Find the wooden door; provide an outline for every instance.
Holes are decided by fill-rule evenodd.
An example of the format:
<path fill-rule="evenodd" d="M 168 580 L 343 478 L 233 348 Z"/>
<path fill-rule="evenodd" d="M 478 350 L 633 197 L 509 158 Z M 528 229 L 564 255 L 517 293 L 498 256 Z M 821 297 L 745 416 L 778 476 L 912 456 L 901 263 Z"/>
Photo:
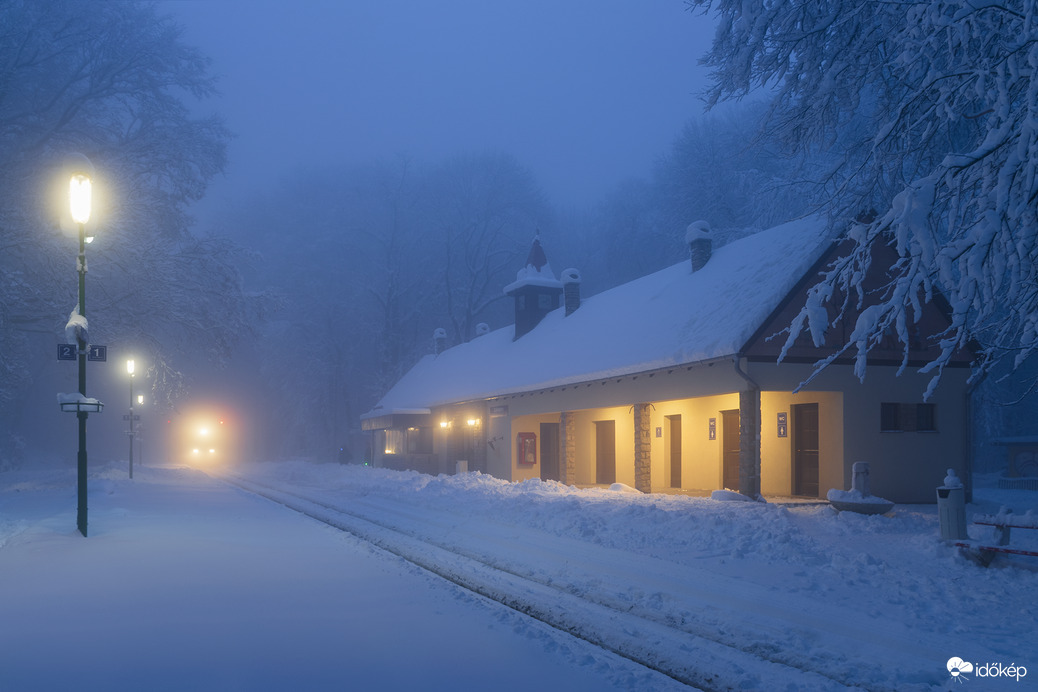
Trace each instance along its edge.
<path fill-rule="evenodd" d="M 722 411 L 722 479 L 724 488 L 735 491 L 739 490 L 740 433 L 740 418 L 738 409 Z"/>
<path fill-rule="evenodd" d="M 616 482 L 615 425 L 615 421 L 595 421 L 596 437 L 596 483 L 610 485 Z"/>
<path fill-rule="evenodd" d="M 560 481 L 560 427 L 558 423 L 540 423 L 540 479 Z"/>
<path fill-rule="evenodd" d="M 682 445 L 681 424 L 681 415 L 671 415 L 666 417 L 666 431 L 669 454 L 670 480 L 670 488 L 682 488 L 682 462 L 681 449 Z"/>
<path fill-rule="evenodd" d="M 793 463 L 793 494 L 798 496 L 819 497 L 819 436 L 818 403 L 792 405 Z"/>

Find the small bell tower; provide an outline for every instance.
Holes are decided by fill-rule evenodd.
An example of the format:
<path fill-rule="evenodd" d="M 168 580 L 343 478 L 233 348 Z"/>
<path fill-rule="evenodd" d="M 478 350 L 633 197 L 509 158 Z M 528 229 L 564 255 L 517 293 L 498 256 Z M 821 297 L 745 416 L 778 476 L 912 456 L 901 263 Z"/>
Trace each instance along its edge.
<path fill-rule="evenodd" d="M 513 298 L 515 306 L 515 340 L 532 330 L 548 313 L 559 307 L 563 286 L 551 270 L 538 233 L 534 239 L 524 267 L 518 271 L 516 281 L 504 287 L 504 293 Z"/>

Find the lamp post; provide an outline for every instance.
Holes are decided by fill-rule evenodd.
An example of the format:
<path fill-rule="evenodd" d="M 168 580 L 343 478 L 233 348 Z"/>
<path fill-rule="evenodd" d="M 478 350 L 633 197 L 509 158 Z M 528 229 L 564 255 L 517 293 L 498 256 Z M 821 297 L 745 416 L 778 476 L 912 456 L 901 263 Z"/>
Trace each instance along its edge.
<path fill-rule="evenodd" d="M 92 195 L 89 161 L 86 166 L 73 172 L 70 178 L 69 189 L 69 206 L 72 220 L 78 227 L 79 251 L 77 258 L 78 284 L 78 314 L 85 319 L 85 279 L 87 268 L 85 253 L 86 237 L 85 225 L 90 219 Z M 77 481 L 77 527 L 82 535 L 87 537 L 87 470 L 86 425 L 88 414 L 81 406 L 77 406 L 78 430 Z M 86 398 L 86 373 L 87 351 L 86 335 L 82 330 L 77 333 L 78 357 L 78 382 L 81 401 Z"/>
<path fill-rule="evenodd" d="M 129 478 L 133 479 L 133 458 L 134 436 L 134 414 L 133 379 L 135 367 L 135 363 L 132 358 L 127 361 L 127 371 L 129 375 L 130 385 L 129 383 L 130 395 L 129 420 Z"/>

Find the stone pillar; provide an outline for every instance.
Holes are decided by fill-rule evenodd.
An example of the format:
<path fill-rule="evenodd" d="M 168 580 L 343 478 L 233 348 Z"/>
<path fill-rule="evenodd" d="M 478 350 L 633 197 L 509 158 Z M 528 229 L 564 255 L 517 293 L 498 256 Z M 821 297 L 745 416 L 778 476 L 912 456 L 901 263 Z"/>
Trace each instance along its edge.
<path fill-rule="evenodd" d="M 760 495 L 761 447 L 760 391 L 755 389 L 748 391 L 740 391 L 739 396 L 740 426 L 739 485 L 739 492 L 747 497 L 756 498 Z"/>
<path fill-rule="evenodd" d="M 635 486 L 637 490 L 647 493 L 651 493 L 651 404 L 640 403 L 634 405 L 634 425 L 635 439 L 634 460 Z"/>
<path fill-rule="evenodd" d="M 560 482 L 567 485 L 576 485 L 576 434 L 574 418 L 574 414 L 570 412 L 561 412 L 560 417 L 560 449 L 561 453 L 560 466 Z"/>

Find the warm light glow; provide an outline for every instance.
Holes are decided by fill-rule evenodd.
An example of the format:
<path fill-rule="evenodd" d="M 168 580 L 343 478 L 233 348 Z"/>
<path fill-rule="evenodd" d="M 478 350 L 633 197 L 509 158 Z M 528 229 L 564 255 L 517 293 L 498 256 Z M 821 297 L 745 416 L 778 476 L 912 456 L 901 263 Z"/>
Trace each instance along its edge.
<path fill-rule="evenodd" d="M 69 190 L 70 210 L 73 221 L 78 224 L 86 224 L 89 220 L 91 212 L 91 181 L 89 177 L 81 174 L 76 174 L 71 177 Z"/>
<path fill-rule="evenodd" d="M 479 424 L 480 420 L 481 419 L 475 418 L 471 418 L 467 420 L 467 425 L 470 426 L 475 426 Z"/>
<path fill-rule="evenodd" d="M 207 468 L 213 468 L 218 465 L 232 464 L 240 461 L 240 442 L 238 426 L 239 422 L 235 414 L 224 406 L 202 405 L 197 404 L 181 410 L 180 417 L 172 419 L 173 426 L 169 431 L 173 454 L 172 458 L 178 461 Z"/>
<path fill-rule="evenodd" d="M 128 374 L 133 375 L 135 370 L 135 363 L 133 359 L 128 359 L 126 365 Z"/>
<path fill-rule="evenodd" d="M 440 423 L 440 427 L 442 428 L 446 428 L 449 426 L 449 422 L 447 421 L 441 421 Z"/>
<path fill-rule="evenodd" d="M 144 401 L 144 395 L 140 393 L 137 397 L 137 404 L 142 405 Z"/>

